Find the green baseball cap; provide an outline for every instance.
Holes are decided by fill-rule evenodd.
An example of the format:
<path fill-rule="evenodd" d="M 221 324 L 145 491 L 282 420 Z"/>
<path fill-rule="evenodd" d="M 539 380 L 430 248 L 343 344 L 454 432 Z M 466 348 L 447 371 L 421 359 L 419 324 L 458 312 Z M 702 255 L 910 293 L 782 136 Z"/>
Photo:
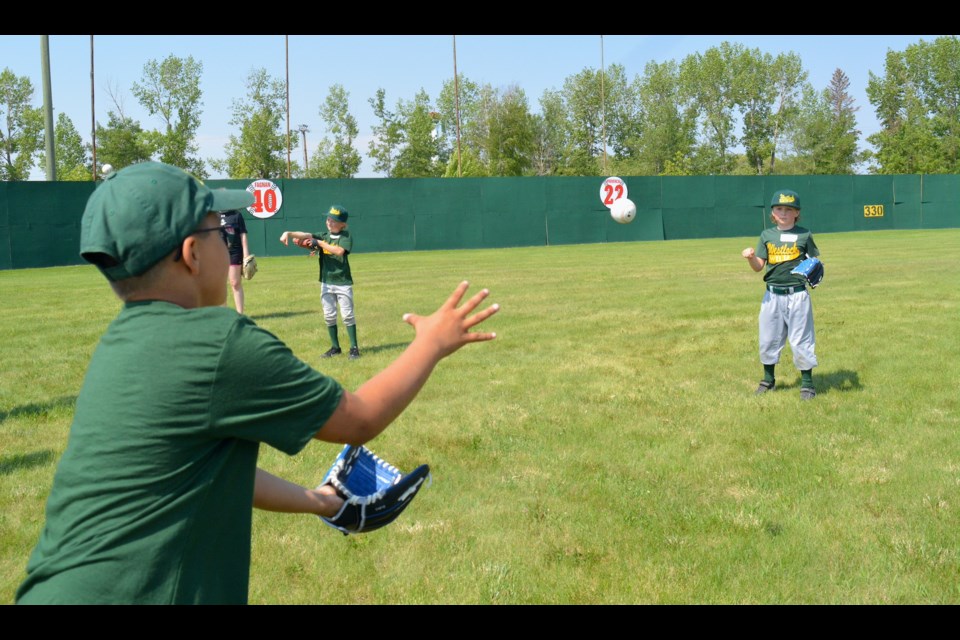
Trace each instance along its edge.
<path fill-rule="evenodd" d="M 799 195 L 795 191 L 789 190 L 779 190 L 774 193 L 771 203 L 771 207 L 780 206 L 786 206 L 800 210 L 801 208 Z"/>
<path fill-rule="evenodd" d="M 332 205 L 327 214 L 327 218 L 346 223 L 349 216 L 349 212 L 344 208 L 340 205 Z"/>
<path fill-rule="evenodd" d="M 141 275 L 177 248 L 199 225 L 208 213 L 246 208 L 254 203 L 254 195 L 245 190 L 212 190 L 187 172 L 163 163 L 150 161 L 135 164 L 109 174 L 88 199 L 81 222 L 80 255 L 87 261 L 96 265 L 108 280 L 115 281 Z"/>

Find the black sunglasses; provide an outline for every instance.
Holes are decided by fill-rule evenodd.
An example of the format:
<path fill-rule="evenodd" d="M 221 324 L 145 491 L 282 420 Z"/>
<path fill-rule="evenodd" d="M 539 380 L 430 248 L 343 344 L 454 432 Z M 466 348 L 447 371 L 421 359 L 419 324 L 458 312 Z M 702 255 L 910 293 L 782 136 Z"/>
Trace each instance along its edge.
<path fill-rule="evenodd" d="M 220 236 L 225 246 L 229 246 L 228 235 L 226 229 L 221 226 L 199 229 L 198 229 L 191 233 L 190 235 L 214 231 L 220 231 Z M 182 241 L 177 250 L 174 261 L 179 261 L 182 256 Z"/>

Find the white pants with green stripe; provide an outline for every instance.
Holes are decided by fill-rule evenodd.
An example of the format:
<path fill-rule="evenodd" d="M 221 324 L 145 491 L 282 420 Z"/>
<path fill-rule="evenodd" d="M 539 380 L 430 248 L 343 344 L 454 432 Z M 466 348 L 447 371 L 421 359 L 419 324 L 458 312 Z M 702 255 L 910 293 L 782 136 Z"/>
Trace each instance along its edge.
<path fill-rule="evenodd" d="M 802 371 L 816 367 L 814 320 L 809 291 L 802 290 L 791 294 L 778 294 L 766 291 L 763 298 L 759 315 L 759 351 L 761 363 L 766 365 L 777 364 L 785 344 L 788 340 L 793 354 L 793 362 L 797 369 Z"/>

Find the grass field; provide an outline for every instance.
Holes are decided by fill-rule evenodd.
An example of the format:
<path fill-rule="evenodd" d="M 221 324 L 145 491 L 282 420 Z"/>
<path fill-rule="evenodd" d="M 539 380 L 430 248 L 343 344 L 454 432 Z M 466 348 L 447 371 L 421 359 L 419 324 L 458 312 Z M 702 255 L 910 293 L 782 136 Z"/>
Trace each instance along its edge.
<path fill-rule="evenodd" d="M 788 347 L 778 369 L 778 390 L 758 398 L 752 394 L 762 373 L 755 343 L 762 282 L 739 255 L 755 238 L 357 255 L 351 257 L 362 359 L 319 360 L 328 343 L 320 312 L 314 259 L 263 258 L 259 275 L 246 285 L 248 314 L 312 364 L 353 389 L 397 356 L 413 336 L 401 314 L 431 312 L 462 278 L 489 289 L 503 310 L 484 325 L 499 334 L 494 342 L 469 346 L 440 364 L 419 398 L 370 448 L 405 469 L 429 462 L 434 481 L 392 527 L 364 536 L 344 537 L 312 517 L 255 512 L 250 601 L 256 603 L 960 603 L 960 291 L 957 281 L 960 229 L 817 235 L 827 273 L 813 295 L 817 334 L 816 399 L 803 403 Z M 43 508 L 89 356 L 120 305 L 92 266 L 0 272 L 0 602 L 10 603 L 43 522 Z M 263 447 L 260 466 L 303 485 L 317 484 L 339 447 L 317 442 L 293 458 Z"/>

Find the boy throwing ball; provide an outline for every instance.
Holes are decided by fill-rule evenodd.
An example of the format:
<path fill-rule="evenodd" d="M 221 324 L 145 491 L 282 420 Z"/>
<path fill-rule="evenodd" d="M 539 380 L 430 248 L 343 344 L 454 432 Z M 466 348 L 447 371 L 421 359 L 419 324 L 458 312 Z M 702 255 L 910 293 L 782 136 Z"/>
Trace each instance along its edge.
<path fill-rule="evenodd" d="M 348 211 L 339 205 L 332 205 L 329 210 L 326 217 L 327 232 L 311 233 L 295 231 L 285 231 L 279 240 L 286 245 L 291 240 L 298 246 L 310 249 L 319 254 L 321 293 L 321 301 L 324 317 L 332 347 L 320 357 L 329 358 L 341 354 L 337 325 L 337 313 L 338 307 L 350 341 L 349 359 L 356 359 L 360 357 L 353 303 L 353 283 L 348 254 L 352 251 L 353 241 L 350 233 L 347 229 Z"/>

